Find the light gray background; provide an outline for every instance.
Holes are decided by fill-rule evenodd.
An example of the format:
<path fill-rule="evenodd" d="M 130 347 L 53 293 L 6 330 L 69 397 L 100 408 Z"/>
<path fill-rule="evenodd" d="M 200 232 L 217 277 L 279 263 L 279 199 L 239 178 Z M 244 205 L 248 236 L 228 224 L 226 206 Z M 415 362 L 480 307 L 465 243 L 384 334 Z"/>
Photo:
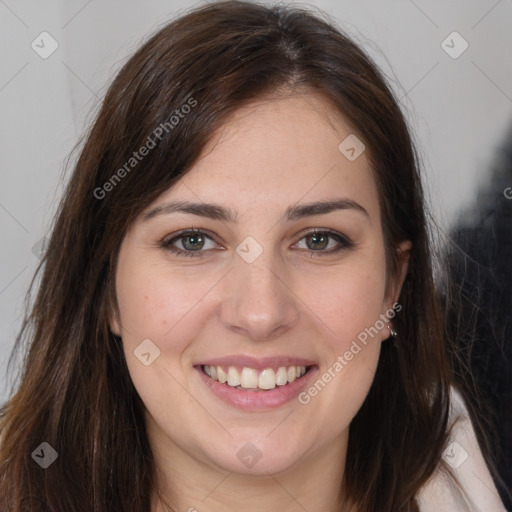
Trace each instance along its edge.
<path fill-rule="evenodd" d="M 201 3 L 188 1 L 66 0 L 0 0 L 0 185 L 0 379 L 0 402 L 7 398 L 9 381 L 6 377 L 6 364 L 23 314 L 23 299 L 38 260 L 33 248 L 46 234 L 63 187 L 62 175 L 65 159 L 93 116 L 113 75 L 147 36 L 177 14 Z M 386 0 L 318 0 L 310 3 L 332 15 L 345 30 L 359 41 L 386 73 L 400 98 L 416 137 L 423 160 L 432 212 L 440 225 L 446 227 L 458 211 L 473 200 L 478 186 L 484 184 L 498 147 L 512 119 L 512 0 Z M 441 42 L 454 31 L 458 31 L 470 46 L 459 58 L 453 59 L 442 49 Z M 31 42 L 46 30 L 60 45 L 48 59 L 42 59 L 31 47 Z"/>

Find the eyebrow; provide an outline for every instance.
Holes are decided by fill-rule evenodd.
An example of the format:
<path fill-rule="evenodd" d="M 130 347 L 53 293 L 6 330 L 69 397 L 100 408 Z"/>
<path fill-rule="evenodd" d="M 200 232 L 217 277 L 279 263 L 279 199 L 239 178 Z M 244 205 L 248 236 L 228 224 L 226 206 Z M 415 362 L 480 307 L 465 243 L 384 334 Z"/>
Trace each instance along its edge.
<path fill-rule="evenodd" d="M 165 215 L 175 213 L 185 213 L 225 222 L 233 223 L 237 223 L 237 213 L 230 209 L 222 206 L 208 203 L 198 203 L 182 201 L 171 201 L 156 206 L 147 211 L 143 216 L 143 223 L 160 215 Z M 284 216 L 285 220 L 291 221 L 310 216 L 326 214 L 339 210 L 350 210 L 358 212 L 369 218 L 369 215 L 366 209 L 358 203 L 350 199 L 332 199 L 334 200 L 312 202 L 288 207 Z"/>

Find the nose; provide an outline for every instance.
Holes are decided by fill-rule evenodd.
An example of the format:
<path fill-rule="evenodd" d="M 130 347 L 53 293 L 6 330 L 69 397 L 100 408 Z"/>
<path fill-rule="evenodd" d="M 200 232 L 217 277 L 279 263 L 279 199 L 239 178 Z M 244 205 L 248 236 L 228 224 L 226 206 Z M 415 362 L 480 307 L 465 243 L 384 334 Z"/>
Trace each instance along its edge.
<path fill-rule="evenodd" d="M 297 324 L 300 313 L 298 307 L 298 299 L 284 277 L 283 268 L 281 274 L 270 256 L 266 256 L 265 250 L 256 261 L 249 263 L 236 256 L 233 263 L 233 267 L 226 277 L 224 284 L 221 311 L 221 322 L 227 328 L 255 341 L 261 341 L 270 340 L 282 335 Z"/>

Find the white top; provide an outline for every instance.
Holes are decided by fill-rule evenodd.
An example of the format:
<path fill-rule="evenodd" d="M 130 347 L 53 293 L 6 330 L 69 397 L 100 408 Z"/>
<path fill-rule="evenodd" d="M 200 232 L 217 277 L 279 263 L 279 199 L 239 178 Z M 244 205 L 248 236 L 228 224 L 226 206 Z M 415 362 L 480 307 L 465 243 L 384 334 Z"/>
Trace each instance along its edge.
<path fill-rule="evenodd" d="M 500 498 L 482 455 L 467 409 L 460 394 L 452 387 L 451 392 L 450 425 L 460 413 L 461 417 L 452 431 L 449 443 L 443 455 L 443 459 L 450 465 L 464 490 L 473 503 L 468 503 L 452 486 L 451 481 L 444 471 L 440 470 L 436 471 L 419 493 L 418 499 L 421 512 L 507 512 Z"/>

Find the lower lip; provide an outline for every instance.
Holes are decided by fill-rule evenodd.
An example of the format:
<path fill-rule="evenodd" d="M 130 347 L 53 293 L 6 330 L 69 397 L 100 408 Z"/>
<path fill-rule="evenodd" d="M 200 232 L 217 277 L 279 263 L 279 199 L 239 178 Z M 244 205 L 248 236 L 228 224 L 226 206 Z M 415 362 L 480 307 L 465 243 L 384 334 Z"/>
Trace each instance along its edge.
<path fill-rule="evenodd" d="M 240 390 L 217 381 L 209 377 L 203 372 L 202 367 L 196 367 L 205 385 L 222 401 L 230 405 L 245 411 L 260 411 L 278 408 L 296 397 L 306 388 L 308 383 L 317 370 L 317 367 L 311 367 L 305 375 L 291 383 L 281 386 L 276 386 L 274 389 L 263 391 Z"/>

